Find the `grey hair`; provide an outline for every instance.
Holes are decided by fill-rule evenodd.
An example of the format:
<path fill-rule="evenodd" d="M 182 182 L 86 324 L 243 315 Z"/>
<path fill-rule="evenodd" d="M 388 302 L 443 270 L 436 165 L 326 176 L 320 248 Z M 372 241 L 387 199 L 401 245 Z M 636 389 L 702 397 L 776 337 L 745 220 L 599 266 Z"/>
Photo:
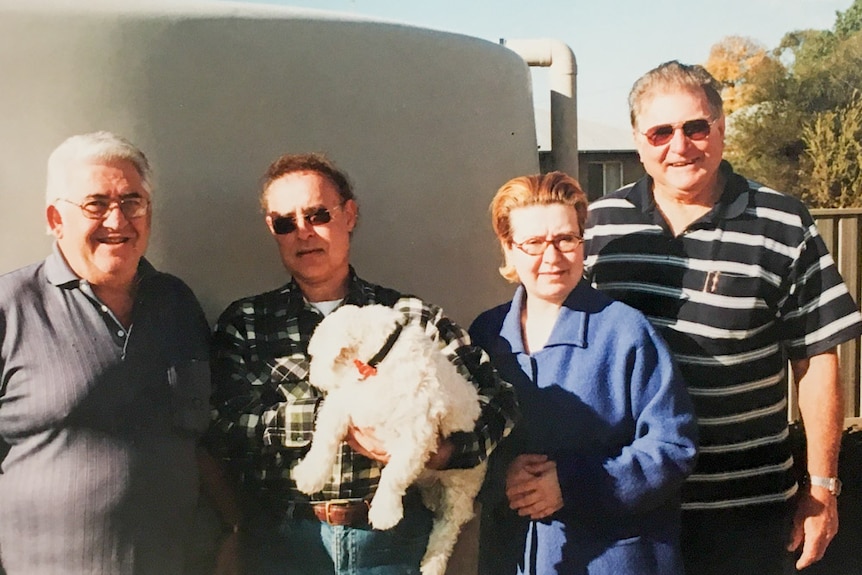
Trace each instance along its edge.
<path fill-rule="evenodd" d="M 68 170 L 75 165 L 94 162 L 127 161 L 134 166 L 140 176 L 145 190 L 151 194 L 151 168 L 148 160 L 143 152 L 126 139 L 107 131 L 99 131 L 91 133 L 71 136 L 61 143 L 50 155 L 47 164 L 46 204 L 51 205 L 55 200 L 66 197 Z"/>
<path fill-rule="evenodd" d="M 642 111 L 644 103 L 654 92 L 669 88 L 675 90 L 701 91 L 705 95 L 713 120 L 721 117 L 723 113 L 723 101 L 721 95 L 721 84 L 701 65 L 687 65 L 674 60 L 662 64 L 643 75 L 634 83 L 628 98 L 631 124 L 633 128 L 637 128 L 637 119 Z"/>

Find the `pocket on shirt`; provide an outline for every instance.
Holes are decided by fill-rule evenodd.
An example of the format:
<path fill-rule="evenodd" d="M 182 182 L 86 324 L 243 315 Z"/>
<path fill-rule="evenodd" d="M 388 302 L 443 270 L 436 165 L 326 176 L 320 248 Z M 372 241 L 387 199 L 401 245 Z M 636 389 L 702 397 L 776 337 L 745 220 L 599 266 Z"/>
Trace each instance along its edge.
<path fill-rule="evenodd" d="M 763 278 L 726 272 L 712 271 L 704 275 L 702 289 L 703 295 L 697 300 L 704 305 L 698 307 L 705 324 L 718 325 L 730 329 L 751 329 L 774 321 L 781 292 Z M 715 316 L 715 309 L 727 309 L 726 313 Z"/>
<path fill-rule="evenodd" d="M 168 380 L 171 390 L 171 403 L 173 426 L 176 430 L 199 434 L 207 429 L 210 418 L 209 396 L 210 392 L 210 371 L 209 362 L 205 360 L 186 360 L 171 366 L 168 370 Z"/>
<path fill-rule="evenodd" d="M 769 285 L 762 277 L 714 270 L 703 273 L 703 282 L 702 289 L 704 293 L 734 298 L 756 298 L 762 306 L 769 293 Z"/>

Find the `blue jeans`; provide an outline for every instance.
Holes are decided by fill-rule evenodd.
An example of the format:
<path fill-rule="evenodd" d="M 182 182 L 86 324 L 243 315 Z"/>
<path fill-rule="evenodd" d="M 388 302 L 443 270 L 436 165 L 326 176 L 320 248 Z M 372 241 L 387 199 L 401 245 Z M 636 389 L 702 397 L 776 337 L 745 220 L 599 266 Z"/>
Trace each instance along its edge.
<path fill-rule="evenodd" d="M 247 574 L 263 575 L 418 575 L 420 561 L 424 554 L 432 524 L 432 513 L 421 505 L 405 505 L 403 520 L 391 530 L 377 531 L 366 525 L 354 527 L 334 526 L 315 520 L 268 516 L 264 515 L 249 522 L 244 537 L 244 555 Z"/>

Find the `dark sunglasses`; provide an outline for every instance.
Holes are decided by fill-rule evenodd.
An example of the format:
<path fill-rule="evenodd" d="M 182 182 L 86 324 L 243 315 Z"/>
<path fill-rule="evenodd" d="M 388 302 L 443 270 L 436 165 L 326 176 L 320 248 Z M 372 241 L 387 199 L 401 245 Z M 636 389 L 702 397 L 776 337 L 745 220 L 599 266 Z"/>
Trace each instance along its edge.
<path fill-rule="evenodd" d="M 282 235 L 291 233 L 298 228 L 297 221 L 294 215 L 279 215 L 277 216 L 271 215 L 272 226 L 275 234 Z M 331 210 L 321 206 L 313 209 L 303 214 L 305 222 L 313 226 L 328 224 L 332 219 L 332 215 Z M 341 205 L 335 207 L 338 209 Z"/>
<path fill-rule="evenodd" d="M 652 127 L 642 133 L 652 146 L 661 146 L 666 144 L 671 141 L 676 130 L 681 128 L 685 136 L 694 141 L 698 141 L 706 139 L 710 134 L 712 124 L 717 120 L 701 119 L 697 119 L 673 124 L 664 124 Z"/>

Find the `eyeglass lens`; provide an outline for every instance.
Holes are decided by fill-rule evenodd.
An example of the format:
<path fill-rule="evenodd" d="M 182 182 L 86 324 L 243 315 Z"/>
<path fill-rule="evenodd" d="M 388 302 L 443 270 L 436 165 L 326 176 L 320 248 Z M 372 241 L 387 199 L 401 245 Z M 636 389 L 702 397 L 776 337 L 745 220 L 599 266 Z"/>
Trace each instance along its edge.
<path fill-rule="evenodd" d="M 126 219 L 136 219 L 146 214 L 148 203 L 147 199 L 140 197 L 127 197 L 116 201 L 112 201 L 105 199 L 93 199 L 80 204 L 67 200 L 71 203 L 80 207 L 89 218 L 96 219 L 104 218 L 116 204 Z"/>
<path fill-rule="evenodd" d="M 673 137 L 675 131 L 679 126 L 686 137 L 692 140 L 697 141 L 703 140 L 709 136 L 711 128 L 711 122 L 706 119 L 688 120 L 680 125 L 665 124 L 653 127 L 646 131 L 645 135 L 650 144 L 654 146 L 659 146 L 668 143 Z"/>
<path fill-rule="evenodd" d="M 575 235 L 559 235 L 549 240 L 541 237 L 531 238 L 515 245 L 527 254 L 535 256 L 543 254 L 549 245 L 553 244 L 556 249 L 562 253 L 569 253 L 575 251 L 579 245 L 583 242 L 583 238 Z"/>
<path fill-rule="evenodd" d="M 273 230 L 279 235 L 283 235 L 291 233 L 298 228 L 295 216 L 291 215 L 279 216 L 272 219 Z M 310 225 L 322 225 L 330 222 L 332 218 L 331 212 L 322 206 L 308 213 L 304 214 L 303 219 Z"/>

